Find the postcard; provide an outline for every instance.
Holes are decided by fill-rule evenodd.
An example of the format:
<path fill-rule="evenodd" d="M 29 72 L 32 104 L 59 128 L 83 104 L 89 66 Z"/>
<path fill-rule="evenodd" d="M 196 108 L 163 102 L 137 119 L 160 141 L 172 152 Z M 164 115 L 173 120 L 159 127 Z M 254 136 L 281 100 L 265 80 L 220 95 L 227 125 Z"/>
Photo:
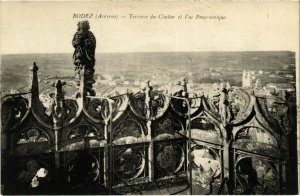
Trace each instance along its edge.
<path fill-rule="evenodd" d="M 70 194 L 75 195 L 154 194 L 158 195 L 251 194 L 271 195 L 276 194 L 298 194 L 299 174 L 298 148 L 299 136 L 299 46 L 299 1 L 87 1 L 1 1 L 0 49 L 1 53 L 1 195 L 31 195 Z"/>

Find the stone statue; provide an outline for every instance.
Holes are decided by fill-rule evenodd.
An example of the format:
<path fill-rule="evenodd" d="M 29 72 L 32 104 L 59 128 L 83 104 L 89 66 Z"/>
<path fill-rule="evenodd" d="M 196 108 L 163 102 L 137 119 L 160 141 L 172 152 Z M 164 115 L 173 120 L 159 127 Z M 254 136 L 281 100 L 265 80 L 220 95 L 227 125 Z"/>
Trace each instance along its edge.
<path fill-rule="evenodd" d="M 85 84 L 86 91 L 91 95 L 94 97 L 95 93 L 92 89 L 92 86 L 95 81 L 93 78 L 94 71 L 95 59 L 96 40 L 94 35 L 90 30 L 89 32 L 90 27 L 88 21 L 82 21 L 78 23 L 78 27 L 77 31 L 74 36 L 72 42 L 72 44 L 75 49 L 73 56 L 74 63 L 75 67 L 75 72 L 79 75 L 84 66 Z"/>

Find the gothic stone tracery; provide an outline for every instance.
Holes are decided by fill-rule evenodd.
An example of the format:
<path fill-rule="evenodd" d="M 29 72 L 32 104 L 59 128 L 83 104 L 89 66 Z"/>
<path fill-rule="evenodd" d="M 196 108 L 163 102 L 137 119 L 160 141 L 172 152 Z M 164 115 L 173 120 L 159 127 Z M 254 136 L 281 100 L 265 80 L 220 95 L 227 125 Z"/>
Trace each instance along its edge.
<path fill-rule="evenodd" d="M 50 116 L 46 112 L 39 99 L 39 88 L 37 74 L 37 65 L 32 71 L 32 93 L 28 95 L 18 95 L 4 98 L 2 102 L 2 156 L 2 180 L 5 192 L 12 194 L 39 194 L 90 193 L 114 193 L 139 193 L 143 191 L 187 182 L 191 169 L 193 194 L 283 194 L 294 193 L 288 185 L 294 175 L 290 168 L 290 149 L 294 147 L 287 145 L 291 131 L 295 131 L 295 126 L 288 120 L 294 117 L 284 112 L 289 110 L 287 103 L 269 103 L 267 99 L 254 96 L 239 88 L 227 88 L 223 86 L 212 96 L 188 94 L 185 80 L 181 91 L 175 92 L 172 96 L 157 92 L 151 86 L 149 80 L 141 91 L 135 94 L 131 93 L 110 98 L 87 97 L 87 94 L 94 95 L 90 85 L 93 75 L 95 40 L 86 23 L 79 23 L 79 28 L 72 43 L 75 48 L 74 61 L 77 71 L 82 75 L 80 65 L 85 65 L 82 84 L 87 87 L 77 99 L 65 99 L 63 91 L 63 81 L 58 81 L 52 85 L 57 89 Z M 33 177 L 42 170 L 42 177 L 38 180 Z M 188 139 L 191 132 L 191 140 Z"/>

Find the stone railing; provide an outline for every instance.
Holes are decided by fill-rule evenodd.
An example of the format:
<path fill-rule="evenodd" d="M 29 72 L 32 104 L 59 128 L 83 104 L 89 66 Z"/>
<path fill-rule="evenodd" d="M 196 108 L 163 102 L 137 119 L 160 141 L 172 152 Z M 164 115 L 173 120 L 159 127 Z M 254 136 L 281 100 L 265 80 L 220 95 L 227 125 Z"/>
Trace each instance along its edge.
<path fill-rule="evenodd" d="M 187 90 L 185 81 L 181 82 L 181 89 L 171 94 L 158 93 L 147 81 L 142 91 L 107 98 L 87 95 L 79 88 L 80 95 L 73 99 L 65 99 L 63 90 L 64 82 L 58 80 L 53 85 L 57 90 L 52 102 L 50 115 L 45 113 L 45 108 L 39 98 L 38 69 L 34 63 L 32 70 L 31 92 L 26 95 L 12 95 L 2 99 L 2 180 L 5 194 L 31 193 L 46 194 L 83 193 L 140 193 L 144 191 L 182 184 L 188 184 L 190 193 L 197 194 L 257 194 L 276 194 L 293 192 L 287 185 L 294 182 L 296 170 L 292 162 L 295 158 L 292 149 L 296 149 L 296 129 L 292 104 L 258 97 L 239 88 L 222 86 L 214 93 L 191 96 Z"/>

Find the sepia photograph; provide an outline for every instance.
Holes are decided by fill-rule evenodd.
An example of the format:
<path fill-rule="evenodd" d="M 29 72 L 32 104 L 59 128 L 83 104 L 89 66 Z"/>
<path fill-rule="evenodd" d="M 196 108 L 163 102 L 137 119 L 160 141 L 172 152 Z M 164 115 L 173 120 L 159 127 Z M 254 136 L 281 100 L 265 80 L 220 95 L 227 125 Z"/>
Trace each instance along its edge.
<path fill-rule="evenodd" d="M 1 115 L 1 195 L 240 195 L 299 195 L 299 190 L 299 89 L 299 1 L 114 1 L 1 1 L 0 5 Z"/>

